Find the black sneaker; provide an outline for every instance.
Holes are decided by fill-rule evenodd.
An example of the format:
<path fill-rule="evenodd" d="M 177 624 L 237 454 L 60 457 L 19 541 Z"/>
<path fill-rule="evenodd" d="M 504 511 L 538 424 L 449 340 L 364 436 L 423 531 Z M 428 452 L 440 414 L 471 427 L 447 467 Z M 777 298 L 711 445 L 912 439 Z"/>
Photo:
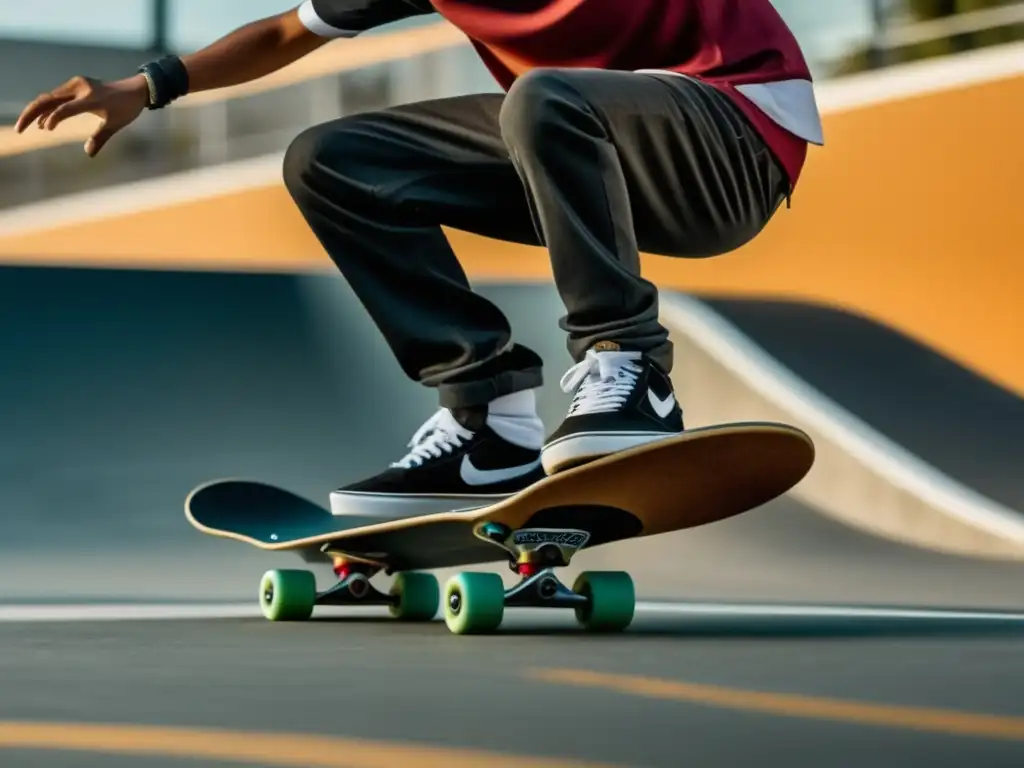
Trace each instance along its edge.
<path fill-rule="evenodd" d="M 336 490 L 330 496 L 331 512 L 336 515 L 378 516 L 382 521 L 484 506 L 503 500 L 545 477 L 539 450 L 544 428 L 537 417 L 489 417 L 485 407 L 480 409 L 440 410 L 417 431 L 409 445 L 412 451 L 381 474 Z M 495 429 L 528 436 L 535 431 L 537 448 L 524 448 L 501 437 Z"/>
<path fill-rule="evenodd" d="M 584 360 L 571 368 L 562 379 L 563 391 L 575 393 L 566 419 L 548 439 L 542 451 L 543 466 L 548 475 L 616 452 L 654 441 L 679 435 L 684 429 L 682 411 L 676 400 L 670 379 L 660 368 L 640 353 L 621 351 L 617 344 L 602 342 L 588 351 Z"/>

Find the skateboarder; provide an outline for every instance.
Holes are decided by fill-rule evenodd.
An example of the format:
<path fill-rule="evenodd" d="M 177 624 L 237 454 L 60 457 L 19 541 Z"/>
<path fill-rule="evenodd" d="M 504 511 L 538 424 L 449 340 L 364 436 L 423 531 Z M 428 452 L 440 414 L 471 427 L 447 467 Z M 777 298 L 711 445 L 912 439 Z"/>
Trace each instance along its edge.
<path fill-rule="evenodd" d="M 426 101 L 346 117 L 311 128 L 296 138 L 285 155 L 283 179 L 301 213 L 381 331 L 408 377 L 439 392 L 440 409 L 414 436 L 408 454 L 378 475 L 332 493 L 332 511 L 397 517 L 489 502 L 574 464 L 683 431 L 683 417 L 669 378 L 674 358 L 666 329 L 658 321 L 658 290 L 640 275 L 639 251 L 694 259 L 728 253 L 754 238 L 794 190 L 810 143 L 824 143 L 810 75 L 799 45 L 769 0 L 308 0 L 296 9 L 246 26 L 184 58 L 170 56 L 144 66 L 138 75 L 108 84 L 77 77 L 28 105 L 17 123 L 19 132 L 35 122 L 50 129 L 72 115 L 92 111 L 105 121 L 85 147 L 91 157 L 146 108 L 159 109 L 188 92 L 221 88 L 267 75 L 328 42 L 411 16 L 438 13 L 461 30 L 505 92 Z M 440 227 L 444 225 L 500 239 L 547 247 L 566 314 L 560 323 L 574 362 L 560 384 L 573 398 L 566 419 L 548 438 L 536 413 L 535 390 L 542 384 L 541 359 L 515 341 L 502 311 L 472 290 Z"/>

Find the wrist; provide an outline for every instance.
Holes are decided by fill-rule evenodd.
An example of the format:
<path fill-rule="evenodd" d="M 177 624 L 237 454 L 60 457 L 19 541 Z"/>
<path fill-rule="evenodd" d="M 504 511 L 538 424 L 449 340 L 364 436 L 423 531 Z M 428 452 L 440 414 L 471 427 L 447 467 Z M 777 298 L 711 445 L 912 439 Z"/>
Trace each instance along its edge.
<path fill-rule="evenodd" d="M 187 94 L 189 90 L 189 77 L 188 72 L 180 58 L 176 56 L 171 55 L 144 65 L 139 69 L 139 73 L 146 82 L 148 94 L 147 105 L 149 109 L 162 109 L 177 99 Z"/>
<path fill-rule="evenodd" d="M 150 105 L 154 96 L 153 87 L 152 83 L 146 75 L 141 73 L 134 76 L 124 79 L 121 83 L 126 91 L 132 94 L 139 102 L 141 107 L 146 107 Z"/>

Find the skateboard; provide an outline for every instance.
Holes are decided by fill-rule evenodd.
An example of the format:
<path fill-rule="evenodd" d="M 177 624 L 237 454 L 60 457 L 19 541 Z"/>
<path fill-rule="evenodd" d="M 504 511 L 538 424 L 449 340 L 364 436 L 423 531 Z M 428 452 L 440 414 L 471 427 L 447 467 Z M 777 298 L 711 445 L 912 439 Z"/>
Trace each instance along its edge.
<path fill-rule="evenodd" d="M 274 621 L 307 621 L 317 605 L 387 605 L 394 617 L 408 621 L 431 621 L 441 606 L 448 629 L 456 635 L 497 631 L 508 607 L 573 608 L 578 624 L 591 631 L 621 631 L 631 623 L 635 609 L 635 589 L 628 572 L 581 572 L 570 589 L 556 574 L 579 550 L 699 526 L 747 512 L 785 493 L 802 480 L 814 462 L 815 448 L 809 436 L 793 426 L 773 423 L 737 423 L 695 429 L 558 472 L 497 503 L 390 521 L 370 517 L 334 516 L 325 508 L 279 487 L 246 480 L 219 480 L 196 487 L 186 498 L 185 513 L 189 523 L 206 534 L 237 540 L 265 550 L 295 552 L 308 561 L 330 560 L 338 581 L 326 591 L 318 591 L 313 573 L 305 570 L 272 570 L 264 574 L 258 591 L 263 616 Z M 519 581 L 508 590 L 499 574 L 479 571 L 455 573 L 442 588 L 429 570 L 491 563 L 506 560 Z M 371 584 L 370 579 L 379 573 L 396 576 L 387 594 Z"/>

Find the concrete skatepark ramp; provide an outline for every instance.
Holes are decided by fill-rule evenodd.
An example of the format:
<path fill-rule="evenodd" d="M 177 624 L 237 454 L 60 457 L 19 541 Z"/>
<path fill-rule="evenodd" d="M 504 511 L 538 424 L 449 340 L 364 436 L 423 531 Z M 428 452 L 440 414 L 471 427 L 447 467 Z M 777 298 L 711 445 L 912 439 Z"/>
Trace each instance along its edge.
<path fill-rule="evenodd" d="M 1024 426 L 1024 401 L 906 338 L 852 314 L 802 304 L 749 301 L 703 301 L 677 295 L 664 297 L 662 313 L 686 362 L 674 375 L 679 392 L 700 424 L 746 419 L 756 415 L 797 424 L 813 435 L 818 449 L 816 466 L 793 495 L 853 526 L 893 539 L 946 552 L 997 558 L 1020 559 L 1024 542 L 1024 520 L 1020 513 L 1021 485 L 1014 470 Z"/>
<path fill-rule="evenodd" d="M 1020 478 L 1019 458 L 1024 455 L 1024 400 L 902 335 L 856 315 L 829 308 L 791 302 L 705 299 L 705 303 L 794 373 L 870 426 L 939 470 L 990 499 L 1024 514 L 1024 483 Z"/>
<path fill-rule="evenodd" d="M 6 268 L 0 281 L 0 312 L 9 331 L 2 341 L 7 374 L 0 382 L 6 439 L 0 449 L 4 532 L 0 570 L 4 571 L 0 600 L 247 599 L 260 570 L 282 559 L 229 542 L 210 540 L 186 526 L 181 503 L 191 487 L 212 477 L 245 476 L 276 482 L 317 500 L 338 485 L 376 471 L 403 452 L 404 443 L 434 407 L 433 394 L 406 381 L 345 283 L 335 276 Z M 1015 606 L 1024 602 L 1011 586 L 1023 568 L 950 557 L 853 529 L 872 527 L 822 515 L 813 492 L 798 492 L 736 520 L 655 541 L 627 543 L 585 554 L 580 567 L 600 562 L 636 570 L 638 589 L 645 596 L 753 599 L 884 599 L 895 602 L 934 602 Z M 556 386 L 569 360 L 556 324 L 562 309 L 553 288 L 548 285 L 480 286 L 480 290 L 507 310 L 519 339 L 539 350 L 549 365 L 540 403 L 543 417 L 552 426 L 563 417 L 568 398 Z M 734 376 L 732 388 L 750 390 L 744 400 L 720 384 L 700 385 L 713 363 L 702 361 L 696 326 L 673 326 L 679 347 L 676 374 L 684 404 L 693 402 L 691 424 L 708 423 L 716 408 L 729 418 L 789 418 L 770 407 L 754 412 L 753 389 Z M 666 318 L 680 320 L 679 302 L 694 300 L 666 297 Z M 830 472 L 828 439 L 822 439 L 823 457 Z"/>

